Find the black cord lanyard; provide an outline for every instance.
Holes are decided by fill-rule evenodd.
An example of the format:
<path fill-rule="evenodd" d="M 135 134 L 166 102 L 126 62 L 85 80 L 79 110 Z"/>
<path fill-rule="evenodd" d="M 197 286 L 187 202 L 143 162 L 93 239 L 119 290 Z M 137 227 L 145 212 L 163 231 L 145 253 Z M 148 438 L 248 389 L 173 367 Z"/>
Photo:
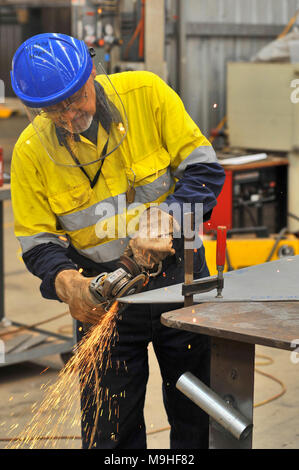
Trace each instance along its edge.
<path fill-rule="evenodd" d="M 91 180 L 88 174 L 83 166 L 81 166 L 80 162 L 76 156 L 74 154 L 72 150 L 69 146 L 66 140 L 65 138 L 64 140 L 64 145 L 70 154 L 75 163 L 79 166 L 80 169 L 88 179 L 89 180 L 91 189 L 93 189 L 97 182 L 99 178 L 101 171 L 105 159 L 106 158 L 102 156 L 107 153 L 108 144 L 109 140 L 109 135 L 108 138 L 102 151 L 100 159 L 101 158 L 102 158 L 100 167 L 97 172 L 93 180 Z"/>

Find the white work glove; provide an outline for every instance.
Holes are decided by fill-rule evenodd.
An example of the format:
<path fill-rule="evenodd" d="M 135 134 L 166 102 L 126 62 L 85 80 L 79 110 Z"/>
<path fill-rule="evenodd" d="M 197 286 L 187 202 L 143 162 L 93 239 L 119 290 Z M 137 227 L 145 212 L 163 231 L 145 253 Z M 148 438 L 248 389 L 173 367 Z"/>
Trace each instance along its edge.
<path fill-rule="evenodd" d="M 147 269 L 152 269 L 168 256 L 173 255 L 175 251 L 172 245 L 174 230 L 178 230 L 179 226 L 176 220 L 171 215 L 155 206 L 144 211 L 139 220 L 139 231 L 129 243 L 128 248 L 124 253 L 130 255 L 131 250 L 134 259 L 138 265 Z"/>
<path fill-rule="evenodd" d="M 63 270 L 56 275 L 55 282 L 55 287 L 57 295 L 61 300 L 69 305 L 70 314 L 76 319 L 84 323 L 93 324 L 97 324 L 106 312 L 101 304 L 98 303 L 89 290 L 91 279 L 83 277 L 77 270 Z"/>

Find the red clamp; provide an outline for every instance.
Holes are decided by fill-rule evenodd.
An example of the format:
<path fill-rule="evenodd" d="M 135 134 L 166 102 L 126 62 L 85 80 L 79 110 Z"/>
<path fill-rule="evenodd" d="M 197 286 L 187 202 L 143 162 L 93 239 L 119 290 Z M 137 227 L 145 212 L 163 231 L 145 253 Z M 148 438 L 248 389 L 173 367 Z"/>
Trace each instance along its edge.
<path fill-rule="evenodd" d="M 223 266 L 224 268 L 226 257 L 226 245 L 227 231 L 227 227 L 223 226 L 218 226 L 217 229 L 217 241 L 216 260 L 216 264 L 217 268 L 221 266 Z"/>

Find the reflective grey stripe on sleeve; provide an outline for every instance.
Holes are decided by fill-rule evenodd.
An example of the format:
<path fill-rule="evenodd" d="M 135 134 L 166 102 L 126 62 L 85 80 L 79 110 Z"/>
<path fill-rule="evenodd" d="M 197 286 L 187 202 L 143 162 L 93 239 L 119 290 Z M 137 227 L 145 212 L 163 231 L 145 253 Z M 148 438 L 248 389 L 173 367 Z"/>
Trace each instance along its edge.
<path fill-rule="evenodd" d="M 123 193 L 116 196 L 108 198 L 87 208 L 74 213 L 61 216 L 58 216 L 59 221 L 62 228 L 67 231 L 73 231 L 78 230 L 95 225 L 100 221 L 116 216 L 125 212 L 126 208 L 126 194 Z M 134 203 L 139 202 L 143 204 L 154 201 L 170 190 L 174 183 L 174 181 L 168 168 L 165 173 L 154 181 L 145 185 L 136 187 L 135 190 L 135 199 Z"/>
<path fill-rule="evenodd" d="M 88 258 L 97 263 L 103 263 L 115 260 L 119 258 L 123 254 L 125 249 L 130 241 L 130 237 L 126 237 L 128 238 L 114 240 L 91 248 L 85 249 L 80 249 L 76 248 L 76 251 L 85 257 Z"/>
<path fill-rule="evenodd" d="M 218 161 L 216 154 L 212 146 L 202 146 L 195 149 L 188 157 L 184 159 L 173 173 L 176 178 L 181 178 L 184 172 L 187 167 L 193 164 L 200 163 L 214 163 Z"/>
<path fill-rule="evenodd" d="M 17 238 L 21 246 L 23 254 L 38 245 L 51 242 L 52 243 L 57 244 L 67 249 L 69 245 L 69 241 L 66 235 L 62 235 L 60 236 L 66 238 L 66 241 L 62 240 L 59 235 L 57 235 L 45 232 L 40 233 L 35 235 L 29 236 L 21 236 Z"/>

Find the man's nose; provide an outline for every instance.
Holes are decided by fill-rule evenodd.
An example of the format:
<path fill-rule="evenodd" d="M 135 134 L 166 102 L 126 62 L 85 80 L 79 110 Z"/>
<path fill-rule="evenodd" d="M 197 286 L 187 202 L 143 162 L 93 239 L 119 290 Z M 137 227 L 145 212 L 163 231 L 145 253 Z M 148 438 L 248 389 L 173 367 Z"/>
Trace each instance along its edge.
<path fill-rule="evenodd" d="M 79 114 L 79 111 L 76 109 L 68 108 L 70 109 L 65 110 L 62 112 L 62 116 L 66 119 L 71 121 L 72 120 Z"/>

